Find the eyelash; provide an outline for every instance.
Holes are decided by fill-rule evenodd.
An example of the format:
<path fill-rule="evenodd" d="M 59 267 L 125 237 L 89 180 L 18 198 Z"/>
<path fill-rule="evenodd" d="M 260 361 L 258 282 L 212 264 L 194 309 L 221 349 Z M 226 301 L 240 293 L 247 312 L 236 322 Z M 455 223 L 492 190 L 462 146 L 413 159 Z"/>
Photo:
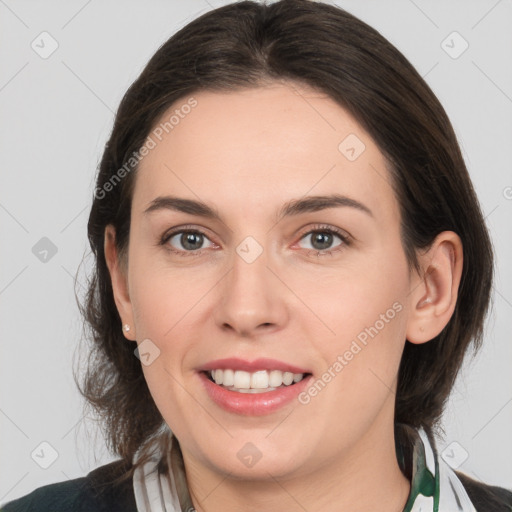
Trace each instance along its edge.
<path fill-rule="evenodd" d="M 351 246 L 351 238 L 348 234 L 330 226 L 324 225 L 315 225 L 315 226 L 302 234 L 299 240 L 301 240 L 307 236 L 316 233 L 327 233 L 335 235 L 340 238 L 342 243 L 333 249 L 320 250 L 312 249 L 307 249 L 309 255 L 314 255 L 317 257 L 332 255 L 342 250 L 347 246 Z M 178 234 L 189 233 L 199 234 L 202 235 L 209 240 L 208 236 L 202 231 L 192 226 L 183 226 L 163 235 L 158 245 L 166 246 L 166 249 L 172 253 L 183 257 L 198 256 L 207 249 L 201 249 L 193 251 L 186 251 L 173 249 L 167 242 L 174 236 Z"/>

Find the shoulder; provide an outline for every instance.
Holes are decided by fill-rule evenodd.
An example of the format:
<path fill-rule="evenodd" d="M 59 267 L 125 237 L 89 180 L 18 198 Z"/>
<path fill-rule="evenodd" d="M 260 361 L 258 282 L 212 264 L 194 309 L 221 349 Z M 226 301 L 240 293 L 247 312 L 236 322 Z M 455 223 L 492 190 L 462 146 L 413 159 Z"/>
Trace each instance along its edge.
<path fill-rule="evenodd" d="M 120 480 L 121 476 L 130 469 L 131 464 L 120 459 L 95 469 L 85 476 L 67 481 L 46 485 L 38 488 L 24 496 L 6 504 L 1 508 L 1 512 L 47 512 L 54 511 L 65 512 L 69 511 L 106 512 L 137 512 L 132 482 L 132 478 Z"/>
<path fill-rule="evenodd" d="M 464 473 L 456 471 L 457 476 L 463 485 L 477 512 L 512 512 L 512 490 L 496 486 L 489 485 L 473 479 Z"/>

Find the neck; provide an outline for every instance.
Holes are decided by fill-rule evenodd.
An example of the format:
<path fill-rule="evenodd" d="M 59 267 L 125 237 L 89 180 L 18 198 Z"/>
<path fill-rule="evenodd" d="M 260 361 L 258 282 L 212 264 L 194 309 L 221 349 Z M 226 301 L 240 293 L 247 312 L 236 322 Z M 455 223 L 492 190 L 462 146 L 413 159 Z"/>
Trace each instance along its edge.
<path fill-rule="evenodd" d="M 385 429 L 377 420 L 359 441 L 341 456 L 333 457 L 332 461 L 312 469 L 309 473 L 277 479 L 269 475 L 269 480 L 242 480 L 215 473 L 203 466 L 197 464 L 184 453 L 184 459 L 189 490 L 195 509 L 199 512 L 227 512 L 243 510 L 248 512 L 275 511 L 286 510 L 292 512 L 299 512 L 320 510 L 330 512 L 345 510 L 356 512 L 375 510 L 382 512 L 399 512 L 403 511 L 410 492 L 410 483 L 400 470 L 396 456 L 393 425 L 386 413 Z"/>

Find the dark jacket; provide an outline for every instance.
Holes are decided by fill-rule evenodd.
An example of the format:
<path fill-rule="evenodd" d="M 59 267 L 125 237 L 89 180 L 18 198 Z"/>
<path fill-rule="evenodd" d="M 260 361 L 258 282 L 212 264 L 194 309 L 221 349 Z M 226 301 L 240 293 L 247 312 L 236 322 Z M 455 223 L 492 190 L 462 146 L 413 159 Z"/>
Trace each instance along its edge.
<path fill-rule="evenodd" d="M 90 472 L 87 476 L 66 481 L 47 485 L 38 488 L 29 494 L 10 502 L 2 507 L 1 512 L 137 512 L 132 480 L 128 479 L 121 483 L 113 482 L 129 469 L 129 464 L 120 460 L 100 467 Z M 488 485 L 474 480 L 462 473 L 456 472 L 470 498 L 478 512 L 512 512 L 512 491 L 504 488 Z"/>
<path fill-rule="evenodd" d="M 137 512 L 132 479 L 126 480 L 120 484 L 113 482 L 129 469 L 130 464 L 119 460 L 108 464 L 101 466 L 82 477 L 39 487 L 29 494 L 6 504 L 1 508 L 0 512 Z"/>

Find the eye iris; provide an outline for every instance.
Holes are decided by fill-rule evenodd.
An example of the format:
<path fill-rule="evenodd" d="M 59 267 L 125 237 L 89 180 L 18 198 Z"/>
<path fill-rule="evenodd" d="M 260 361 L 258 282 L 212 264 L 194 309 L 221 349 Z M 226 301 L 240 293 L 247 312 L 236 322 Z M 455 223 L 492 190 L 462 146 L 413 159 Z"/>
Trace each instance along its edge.
<path fill-rule="evenodd" d="M 199 233 L 195 233 L 190 232 L 181 234 L 181 239 L 180 241 L 183 247 L 190 250 L 197 250 L 202 244 L 202 236 L 204 236 Z"/>
<path fill-rule="evenodd" d="M 312 236 L 312 244 L 315 249 L 322 250 L 328 248 L 332 243 L 332 239 L 333 235 L 330 233 L 322 232 L 318 232 Z M 319 243 L 320 247 L 315 246 L 316 243 Z"/>

